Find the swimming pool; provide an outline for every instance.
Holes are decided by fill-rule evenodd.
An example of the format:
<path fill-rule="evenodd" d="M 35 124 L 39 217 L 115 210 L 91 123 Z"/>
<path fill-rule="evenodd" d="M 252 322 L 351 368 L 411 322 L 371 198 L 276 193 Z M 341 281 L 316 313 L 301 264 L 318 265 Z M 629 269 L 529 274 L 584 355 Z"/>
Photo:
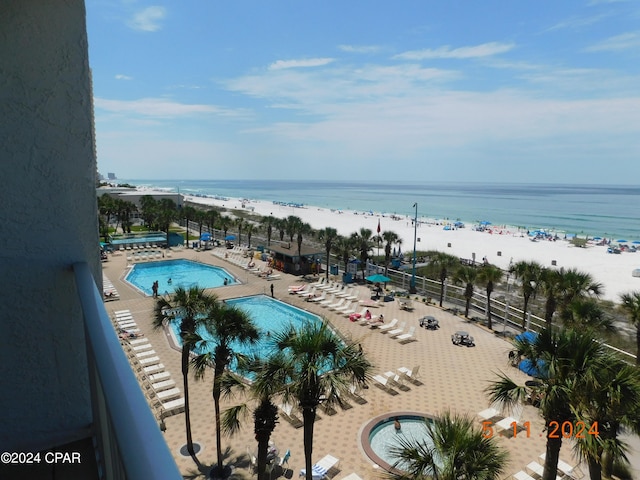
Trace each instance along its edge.
<path fill-rule="evenodd" d="M 259 340 L 253 345 L 232 344 L 232 348 L 235 352 L 247 355 L 254 354 L 267 355 L 272 347 L 269 338 L 270 334 L 283 331 L 291 325 L 295 327 L 300 327 L 306 323 L 313 323 L 320 324 L 324 321 L 316 315 L 267 296 L 263 295 L 257 295 L 226 300 L 226 304 L 235 306 L 243 310 L 250 315 L 260 333 Z M 174 340 L 181 346 L 179 332 L 180 320 L 171 323 Z M 203 329 L 198 332 L 204 339 L 211 339 L 210 335 Z"/>
<path fill-rule="evenodd" d="M 390 453 L 393 448 L 400 447 L 400 441 L 414 440 L 430 442 L 426 421 L 431 421 L 428 416 L 415 413 L 399 412 L 384 415 L 374 419 L 365 426 L 361 438 L 362 447 L 369 458 L 376 464 L 389 471 L 399 459 Z M 395 424 L 396 417 L 399 421 L 401 428 L 396 431 Z M 402 465 L 398 464 L 396 468 L 402 470 Z"/>
<path fill-rule="evenodd" d="M 114 237 L 110 238 L 110 243 L 115 246 L 119 246 L 129 244 L 140 244 L 144 243 L 155 244 L 166 244 L 166 234 L 162 233 L 163 234 L 154 234 L 137 236 L 123 237 Z"/>
<path fill-rule="evenodd" d="M 152 286 L 154 281 L 158 281 L 159 286 L 158 290 L 159 294 L 172 293 L 179 286 L 186 288 L 196 285 L 202 288 L 216 288 L 224 285 L 227 278 L 227 286 L 240 283 L 229 272 L 222 268 L 188 260 L 178 259 L 146 263 L 135 264 L 125 278 L 126 281 L 147 295 L 152 295 Z"/>

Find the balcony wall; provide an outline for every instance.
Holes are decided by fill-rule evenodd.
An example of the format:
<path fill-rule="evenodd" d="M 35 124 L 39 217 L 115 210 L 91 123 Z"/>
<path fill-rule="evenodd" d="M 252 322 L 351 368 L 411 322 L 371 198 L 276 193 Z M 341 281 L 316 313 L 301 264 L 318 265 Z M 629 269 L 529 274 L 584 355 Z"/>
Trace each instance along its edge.
<path fill-rule="evenodd" d="M 0 176 L 3 182 L 0 191 L 0 288 L 2 303 L 0 318 L 0 375 L 3 393 L 0 397 L 0 450 L 39 450 L 85 437 L 90 433 L 92 417 L 83 316 L 72 269 L 73 263 L 86 262 L 95 278 L 100 279 L 95 188 L 96 161 L 93 146 L 92 101 L 84 6 L 82 0 L 6 0 L 0 8 Z"/>

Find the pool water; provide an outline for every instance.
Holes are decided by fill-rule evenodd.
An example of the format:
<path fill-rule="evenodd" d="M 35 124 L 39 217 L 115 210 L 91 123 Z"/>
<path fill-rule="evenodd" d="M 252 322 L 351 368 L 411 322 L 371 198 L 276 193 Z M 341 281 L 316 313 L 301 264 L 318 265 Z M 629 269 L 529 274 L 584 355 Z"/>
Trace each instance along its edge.
<path fill-rule="evenodd" d="M 400 441 L 414 440 L 430 442 L 424 416 L 400 415 L 396 417 L 400 420 L 401 428 L 398 432 L 395 428 L 394 423 L 395 416 L 390 417 L 378 423 L 369 433 L 369 442 L 371 447 L 375 454 L 392 467 L 399 459 L 391 454 L 392 448 L 401 446 Z M 398 464 L 395 468 L 402 469 L 402 464 Z"/>
<path fill-rule="evenodd" d="M 188 260 L 182 260 L 178 259 L 148 263 L 135 264 L 124 279 L 147 295 L 152 295 L 152 288 L 153 282 L 158 281 L 158 294 L 173 293 L 176 287 L 189 288 L 196 285 L 201 288 L 214 288 L 223 286 L 226 278 L 228 286 L 240 283 L 225 269 Z"/>
<path fill-rule="evenodd" d="M 296 328 L 310 322 L 319 324 L 323 322 L 321 318 L 311 313 L 264 295 L 259 295 L 226 300 L 226 304 L 236 306 L 249 314 L 260 333 L 258 341 L 251 345 L 231 344 L 234 352 L 247 355 L 254 354 L 267 355 L 272 347 L 270 339 L 271 334 L 284 331 L 291 325 Z M 180 345 L 179 327 L 180 321 L 176 320 L 170 324 L 176 340 Z M 203 329 L 198 332 L 204 339 L 211 339 L 210 335 Z"/>
<path fill-rule="evenodd" d="M 166 235 L 162 234 L 162 235 L 135 236 L 125 238 L 123 237 L 113 238 L 110 243 L 115 246 L 130 244 L 139 244 L 143 243 L 158 244 L 166 244 Z"/>

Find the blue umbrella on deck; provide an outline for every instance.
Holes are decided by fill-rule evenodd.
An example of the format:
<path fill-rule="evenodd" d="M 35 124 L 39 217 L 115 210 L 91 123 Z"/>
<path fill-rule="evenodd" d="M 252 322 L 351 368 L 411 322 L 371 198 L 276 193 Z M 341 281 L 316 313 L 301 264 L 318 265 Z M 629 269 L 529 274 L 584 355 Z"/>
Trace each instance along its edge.
<path fill-rule="evenodd" d="M 530 343 L 534 343 L 536 340 L 538 336 L 538 334 L 534 332 L 530 331 L 526 331 L 522 333 L 515 336 L 515 340 L 517 341 Z"/>
<path fill-rule="evenodd" d="M 519 363 L 518 368 L 523 372 L 530 376 L 537 378 L 548 378 L 548 370 L 546 362 L 543 360 L 539 360 L 536 362 L 526 358 Z"/>
<path fill-rule="evenodd" d="M 204 241 L 207 242 L 211 240 L 211 238 L 212 238 L 210 233 L 206 232 L 207 233 L 203 233 L 200 238 L 200 241 Z"/>
<path fill-rule="evenodd" d="M 225 238 L 226 241 L 232 241 L 236 239 L 235 235 L 227 235 Z"/>

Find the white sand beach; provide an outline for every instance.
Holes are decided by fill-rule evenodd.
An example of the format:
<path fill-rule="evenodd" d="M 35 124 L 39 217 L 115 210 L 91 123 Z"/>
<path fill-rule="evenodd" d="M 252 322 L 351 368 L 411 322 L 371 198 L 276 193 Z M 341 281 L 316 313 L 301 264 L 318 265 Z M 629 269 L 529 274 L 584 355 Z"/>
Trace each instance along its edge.
<path fill-rule="evenodd" d="M 640 267 L 640 252 L 634 253 L 609 254 L 605 246 L 590 245 L 585 248 L 574 247 L 566 240 L 531 242 L 525 231 L 520 231 L 515 227 L 491 225 L 484 233 L 473 229 L 474 225 L 467 224 L 465 228 L 447 230 L 434 219 L 421 218 L 419 214 L 417 233 L 417 251 L 438 250 L 463 258 L 471 259 L 474 253 L 476 261 L 480 262 L 485 256 L 490 263 L 507 270 L 510 261 L 534 260 L 549 268 L 555 262 L 556 268 L 575 268 L 591 274 L 596 281 L 605 286 L 602 298 L 617 302 L 619 294 L 640 289 L 640 278 L 632 277 L 632 271 Z M 410 218 L 394 219 L 379 213 L 369 213 L 349 211 L 334 211 L 324 208 L 306 206 L 302 208 L 285 206 L 266 201 L 235 199 L 222 200 L 196 196 L 185 196 L 185 201 L 234 209 L 252 210 L 257 214 L 282 218 L 292 215 L 297 216 L 317 230 L 330 226 L 336 228 L 340 235 L 349 235 L 364 226 L 375 233 L 380 222 L 381 233 L 388 230 L 396 232 L 402 239 L 402 251 L 406 254 L 413 250 L 414 236 L 414 227 Z"/>

